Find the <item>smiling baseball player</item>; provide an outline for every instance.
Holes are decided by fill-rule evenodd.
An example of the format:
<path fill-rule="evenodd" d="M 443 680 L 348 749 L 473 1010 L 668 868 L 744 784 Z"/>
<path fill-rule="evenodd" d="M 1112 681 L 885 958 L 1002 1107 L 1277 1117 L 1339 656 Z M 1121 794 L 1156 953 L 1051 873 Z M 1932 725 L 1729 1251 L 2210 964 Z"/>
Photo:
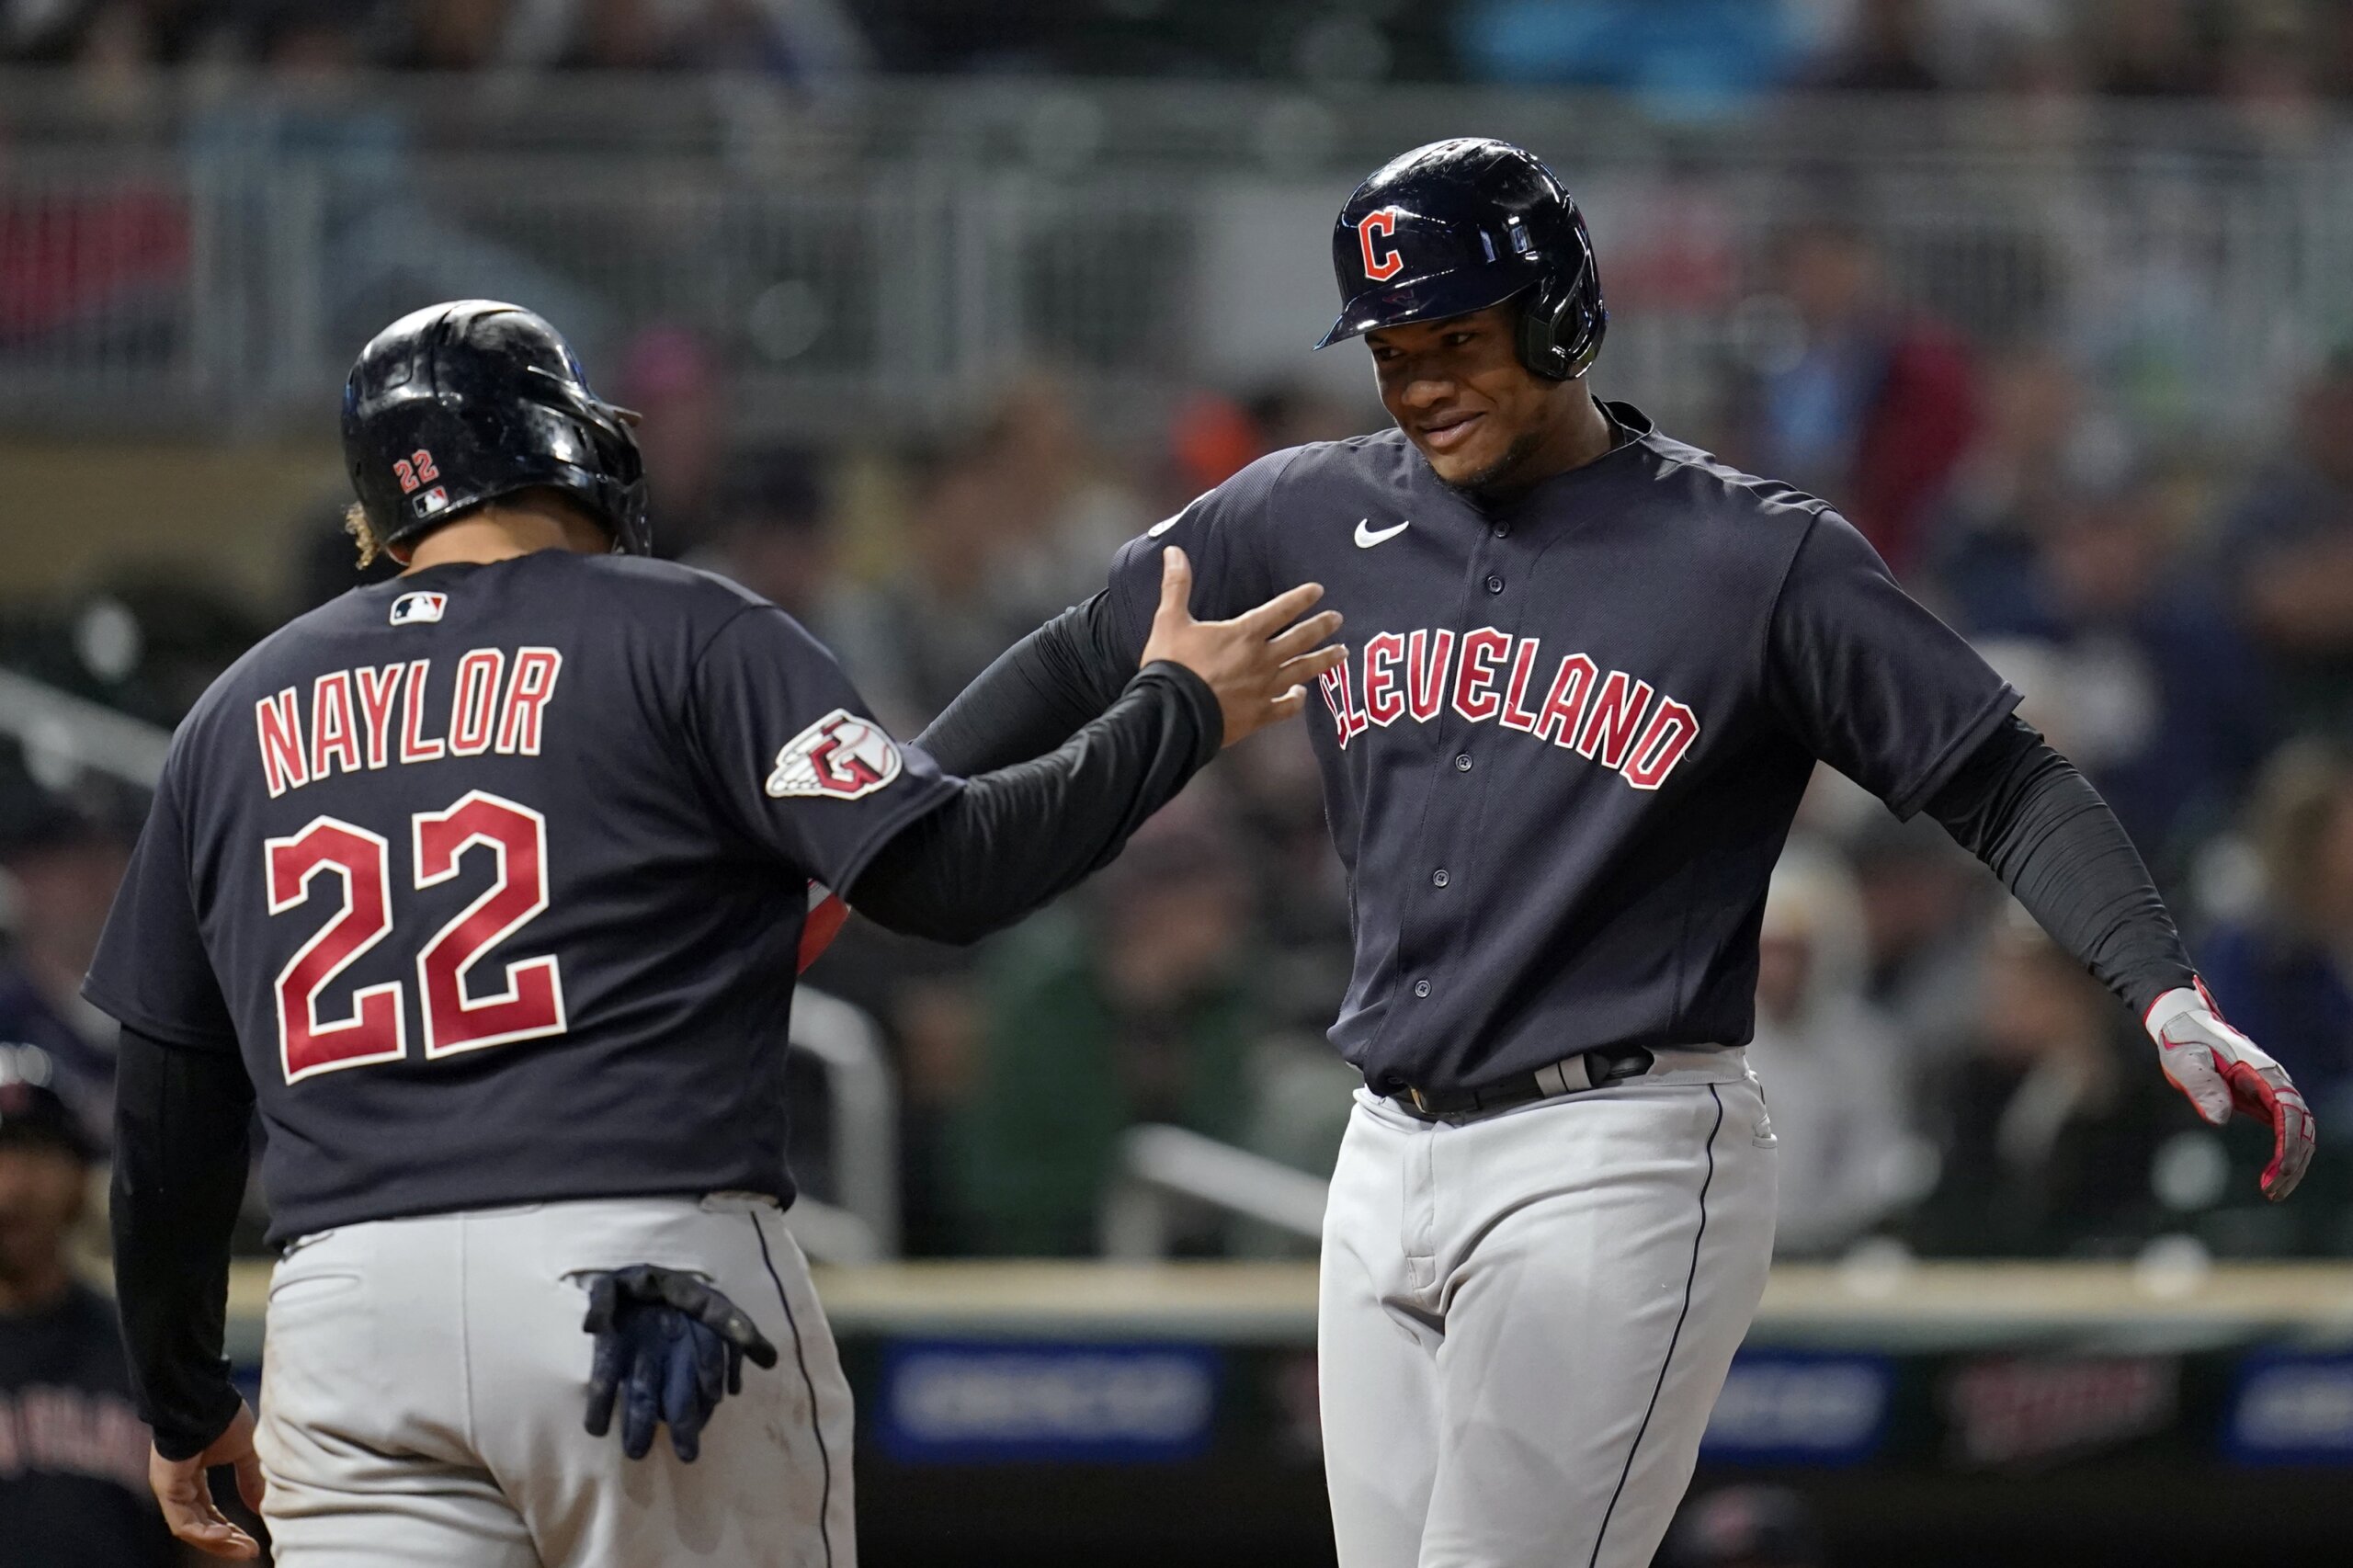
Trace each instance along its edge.
<path fill-rule="evenodd" d="M 1393 431 L 1265 457 L 1123 550 L 1106 592 L 1045 626 L 993 666 L 921 740 L 945 767 L 967 772 L 1043 752 L 1105 707 L 1132 673 L 1148 631 L 1164 550 L 1183 547 L 1210 615 L 1313 577 L 1352 626 L 1350 660 L 1321 682 L 1328 722 L 1313 727 L 1334 842 L 1349 872 L 1356 965 L 1332 1040 L 1366 1079 L 1335 1172 L 1325 1225 L 1319 1328 L 1327 1478 L 1342 1568 L 1637 1568 L 1650 1562 L 1690 1475 L 1710 1409 L 1766 1283 L 1776 1203 L 1774 1133 L 1740 1047 L 1749 1039 L 1767 881 L 1817 759 L 1872 790 L 1901 817 L 1927 810 L 1990 866 L 2054 936 L 2147 1020 L 2165 1071 L 2211 1122 L 2242 1112 L 2269 1122 L 2276 1144 L 2263 1190 L 2285 1198 L 2311 1157 L 2312 1120 L 2284 1072 L 2216 1015 L 2133 848 L 2088 783 L 2013 713 L 2019 696 L 1896 585 L 1859 534 L 1822 500 L 1726 468 L 1586 387 L 1607 319 L 1586 225 L 1557 178 L 1528 152 L 1491 140 L 1424 146 L 1380 169 L 1346 203 L 1333 236 L 1343 312 L 1323 342 L 1365 337 Z"/>

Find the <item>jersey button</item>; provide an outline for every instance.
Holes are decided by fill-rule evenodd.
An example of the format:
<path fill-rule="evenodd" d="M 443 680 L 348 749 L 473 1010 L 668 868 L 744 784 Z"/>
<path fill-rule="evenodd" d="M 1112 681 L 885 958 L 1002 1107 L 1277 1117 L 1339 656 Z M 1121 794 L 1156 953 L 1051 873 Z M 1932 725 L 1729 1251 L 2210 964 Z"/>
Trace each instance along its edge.
<path fill-rule="evenodd" d="M 1441 868 L 1435 870 L 1432 877 L 1433 885 L 1442 889 L 1448 886 L 1450 879 L 1448 871 Z"/>
<path fill-rule="evenodd" d="M 1454 760 L 1454 766 L 1457 771 L 1469 772 L 1474 764 L 1470 754 L 1465 753 L 1458 755 Z"/>
<path fill-rule="evenodd" d="M 1485 587 L 1490 594 L 1498 594 L 1503 591 L 1505 585 L 1504 581 L 1499 575 L 1490 574 L 1485 581 Z"/>
<path fill-rule="evenodd" d="M 1511 530 L 1509 525 L 1505 523 L 1497 523 L 1492 527 L 1493 536 L 1499 540 L 1508 537 Z"/>
<path fill-rule="evenodd" d="M 1431 983 L 1427 979 L 1416 980 L 1414 988 L 1414 993 L 1416 997 L 1426 998 L 1431 994 Z"/>

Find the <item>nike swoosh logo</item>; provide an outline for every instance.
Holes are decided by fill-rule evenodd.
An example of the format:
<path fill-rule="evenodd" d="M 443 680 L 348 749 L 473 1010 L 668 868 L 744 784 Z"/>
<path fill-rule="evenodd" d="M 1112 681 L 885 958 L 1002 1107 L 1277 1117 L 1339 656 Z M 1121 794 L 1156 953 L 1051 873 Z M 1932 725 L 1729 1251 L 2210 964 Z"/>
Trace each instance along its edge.
<path fill-rule="evenodd" d="M 1371 548 L 1403 532 L 1411 526 L 1410 520 L 1403 521 L 1390 528 L 1377 531 L 1370 529 L 1368 518 L 1360 520 L 1355 530 L 1355 542 L 1360 548 Z"/>

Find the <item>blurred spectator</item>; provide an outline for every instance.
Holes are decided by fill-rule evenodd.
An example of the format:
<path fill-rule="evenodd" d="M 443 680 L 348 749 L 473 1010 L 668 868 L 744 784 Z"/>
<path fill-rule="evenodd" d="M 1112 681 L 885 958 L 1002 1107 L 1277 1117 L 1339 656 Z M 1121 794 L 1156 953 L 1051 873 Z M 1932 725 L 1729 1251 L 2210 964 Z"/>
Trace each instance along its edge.
<path fill-rule="evenodd" d="M 1974 859 L 1958 846 L 1941 826 L 1924 815 L 1901 824 L 1864 796 L 1860 828 L 1849 846 L 1863 913 L 1868 999 L 1891 1019 L 1924 1065 L 1945 1062 L 1964 1048 L 1981 983 L 1984 913 L 2000 891 Z"/>
<path fill-rule="evenodd" d="M 1957 623 L 2028 696 L 2023 712 L 2099 787 L 2164 882 L 2171 884 L 2200 842 L 2226 823 L 2232 803 L 2271 743 L 2268 687 L 2256 652 L 2203 577 L 2188 570 L 2177 545 L 2174 494 L 2153 477 L 2141 477 L 2099 490 L 2064 489 L 2039 495 L 2022 533 L 1980 531 L 1959 547 L 1942 573 Z M 2035 655 L 2033 678 L 2013 669 L 1992 639 L 2019 640 Z"/>
<path fill-rule="evenodd" d="M 1198 790 L 1216 789 L 1233 815 L 1234 835 L 1246 848 L 1246 866 L 1255 886 L 1254 904 L 1275 949 L 1265 957 L 1283 972 L 1269 993 L 1281 1003 L 1284 1025 L 1321 1035 L 1336 1015 L 1354 959 L 1345 871 L 1332 847 L 1317 763 L 1305 724 L 1271 726 L 1224 752 Z"/>
<path fill-rule="evenodd" d="M 1935 90 L 1944 85 L 1927 61 L 1928 16 L 1922 0 L 1856 0 L 1850 32 L 1841 49 L 1827 61 L 1816 78 L 1820 85 L 1834 89 L 1881 92 L 1922 92 Z"/>
<path fill-rule="evenodd" d="M 881 717 L 899 733 L 917 730 L 1009 645 L 1045 619 L 1103 587 L 1115 551 L 1154 520 L 1119 470 L 1095 449 L 1061 384 L 1045 377 L 1028 377 L 1012 383 L 991 417 L 963 439 L 925 460 L 895 574 L 860 594 L 847 597 L 834 629 L 840 659 Z"/>
<path fill-rule="evenodd" d="M 2090 0 L 2084 9 L 2082 36 L 2095 60 L 2094 81 L 2099 92 L 2126 97 L 2182 97 L 2205 91 L 2211 84 L 2210 51 L 2200 35 L 2191 0 Z"/>
<path fill-rule="evenodd" d="M 2232 8 L 2231 28 L 2218 84 L 2222 96 L 2237 106 L 2256 136 L 2286 150 L 2297 150 L 2315 141 L 2326 119 L 2319 96 L 2319 39 L 2309 10 L 2295 0 L 2256 0 Z"/>
<path fill-rule="evenodd" d="M 973 1240 L 983 1252 L 1063 1256 L 1095 1250 L 1100 1205 L 1114 1174 L 1120 1133 L 1140 1122 L 1173 1123 L 1232 1142 L 1246 1123 L 1245 1063 L 1261 1029 L 1249 985 L 1255 967 L 1247 887 L 1228 835 L 1180 802 L 1149 824 L 1092 888 L 1086 913 L 1070 907 L 1034 920 L 994 949 L 985 963 L 984 1054 L 961 1119 L 962 1187 Z"/>
<path fill-rule="evenodd" d="M 576 7 L 570 47 L 560 63 L 569 68 L 605 70 L 662 70 L 681 68 L 694 62 L 693 37 L 676 6 L 658 6 L 652 0 L 582 0 Z"/>
<path fill-rule="evenodd" d="M 1865 954 L 1860 901 L 1851 876 L 1835 858 L 1799 845 L 1785 852 L 1771 879 L 1761 937 L 1756 1035 L 1748 1051 L 1765 1087 L 1780 1147 L 1777 1254 L 1813 1256 L 1836 1252 L 1914 1196 L 1918 1161 L 1906 1078 L 1914 1069 L 1893 1023 L 1861 996 Z"/>
<path fill-rule="evenodd" d="M 52 1092 L 23 1076 L 24 1047 L 0 1047 L 0 1544 L 10 1568 L 158 1568 L 181 1562 L 146 1483 L 150 1435 L 131 1406 L 127 1369 L 111 1304 L 74 1278 L 67 1258 L 67 1239 L 84 1215 L 94 1151 L 74 1115 Z"/>
<path fill-rule="evenodd" d="M 1779 1486 L 1745 1485 L 1722 1488 L 1688 1500 L 1680 1511 L 1659 1559 L 1660 1568 L 1824 1568 L 1826 1560 L 1811 1507 L 1799 1494 Z"/>
<path fill-rule="evenodd" d="M 635 431 L 648 478 L 650 512 L 657 552 L 675 558 L 705 545 L 714 530 L 713 514 L 730 433 L 721 369 L 706 343 L 686 327 L 659 324 L 641 330 L 622 349 L 610 396 L 641 415 Z"/>
<path fill-rule="evenodd" d="M 1862 531 L 1899 575 L 1909 570 L 1923 551 L 1930 517 L 1976 428 L 1977 391 L 1970 350 L 1954 332 L 1931 317 L 1898 307 L 1887 295 L 1878 249 L 1861 229 L 1843 217 L 1802 225 L 1784 237 L 1779 253 L 1779 284 L 1797 329 L 1793 344 L 1759 368 L 1741 419 L 1746 465 L 1827 497 Z"/>
<path fill-rule="evenodd" d="M 1371 428 L 1371 422 L 1312 386 L 1292 381 L 1267 387 L 1241 401 L 1215 392 L 1200 392 L 1181 403 L 1169 426 L 1169 451 L 1176 491 L 1165 503 L 1169 510 L 1216 486 L 1261 455 L 1309 443 L 1345 439 Z"/>
<path fill-rule="evenodd" d="M 456 72 L 481 70 L 506 61 L 513 6 L 510 0 L 408 0 L 400 8 L 408 28 L 405 44 L 395 54 L 395 62 L 421 70 Z"/>
<path fill-rule="evenodd" d="M 2078 489 L 2112 483 L 2130 461 L 2129 443 L 2121 428 L 2088 407 L 2089 394 L 2070 359 L 2048 345 L 2020 343 L 1992 358 L 1985 369 L 1981 421 L 1972 446 L 1953 472 L 1937 515 L 1928 558 L 1937 588 L 1970 614 L 1988 617 L 2009 612 L 2012 592 L 2024 597 L 2016 574 L 2044 532 L 2046 519 Z"/>
<path fill-rule="evenodd" d="M 1080 415 L 1070 387 L 1056 378 L 1035 373 L 1017 379 L 1001 396 L 972 449 L 978 488 L 972 501 L 1005 553 L 988 587 L 996 609 L 1022 631 L 1102 587 L 1116 550 L 1155 519 L 1130 486 L 1123 472 L 1097 449 Z"/>
<path fill-rule="evenodd" d="M 2225 924 L 2195 945 L 2199 968 L 2229 1019 L 2284 1064 L 2304 1093 L 2325 1131 L 2353 1113 L 2353 768 L 2338 750 L 2306 742 L 2285 749 L 2266 770 L 2252 802 L 2250 826 L 2264 874 L 2264 900 L 2252 915 Z"/>
<path fill-rule="evenodd" d="M 2353 345 L 2337 348 L 2299 395 L 2291 443 L 2266 467 L 2226 517 L 2218 543 L 2216 581 L 2235 597 L 2237 609 L 2265 649 L 2283 683 L 2282 695 L 2298 726 L 2316 725 L 2343 731 L 2353 724 Z"/>
<path fill-rule="evenodd" d="M 1034 628 L 1042 616 L 1025 617 L 1004 609 L 1005 595 L 991 592 L 1008 574 L 1007 557 L 1015 543 L 1000 533 L 993 460 L 976 440 L 918 459 L 915 494 L 891 574 L 870 587 L 845 597 L 830 644 L 862 694 L 893 733 L 915 734 L 1010 643 Z"/>
<path fill-rule="evenodd" d="M 0 868 L 7 874 L 10 945 L 0 963 L 0 1042 L 39 1048 L 51 1066 L 49 1084 L 72 1108 L 96 1145 L 110 1141 L 115 1025 L 80 997 L 79 988 L 128 860 L 130 836 L 118 826 L 42 790 L 14 808 L 0 845 Z"/>
<path fill-rule="evenodd" d="M 2108 993 L 2013 906 L 1996 932 L 1984 982 L 1972 1051 L 1928 1103 L 1943 1124 L 1942 1169 L 1936 1188 L 1913 1219 L 1913 1237 L 1923 1251 L 1944 1256 L 2113 1256 L 2131 1253 L 2152 1232 L 2154 1216 L 2150 1183 L 2153 1152 L 2170 1121 L 2165 1099 L 2171 1095 L 2134 1023 Z"/>
<path fill-rule="evenodd" d="M 793 449 L 771 449 L 731 460 L 717 487 L 714 532 L 706 546 L 686 556 L 687 563 L 727 576 L 788 611 L 824 641 L 834 575 L 834 560 L 824 495 L 812 455 Z"/>
<path fill-rule="evenodd" d="M 1630 90 L 1669 110 L 1724 107 L 1780 84 L 1797 64 L 1802 41 L 1788 6 L 1780 0 L 1473 0 L 1461 8 L 1456 22 L 1457 51 L 1472 77 L 1506 82 L 1570 84 Z"/>
<path fill-rule="evenodd" d="M 234 43 L 234 0 L 0 0 L 0 60 L 36 63 L 73 62 L 107 67 L 150 63 L 176 63 L 224 51 Z"/>
<path fill-rule="evenodd" d="M 843 0 L 527 0 L 520 32 L 529 37 L 559 40 L 555 63 L 569 69 L 646 71 L 703 70 L 761 71 L 812 83 L 841 80 L 866 67 L 870 49 Z"/>

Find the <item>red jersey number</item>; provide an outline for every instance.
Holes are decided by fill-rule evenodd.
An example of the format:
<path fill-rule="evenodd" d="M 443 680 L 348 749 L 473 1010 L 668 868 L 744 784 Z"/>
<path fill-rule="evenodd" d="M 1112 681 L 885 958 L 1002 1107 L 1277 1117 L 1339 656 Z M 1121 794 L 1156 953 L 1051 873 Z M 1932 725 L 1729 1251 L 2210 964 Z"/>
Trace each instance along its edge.
<path fill-rule="evenodd" d="M 341 883 L 342 909 L 299 949 L 278 976 L 276 993 L 282 1064 L 290 1085 L 315 1073 L 400 1059 L 405 1051 L 404 1012 L 397 983 L 369 986 L 354 994 L 352 1014 L 338 1020 L 320 1019 L 317 994 L 361 955 L 377 945 L 391 930 L 389 847 L 383 837 L 323 815 L 293 836 L 267 840 L 266 849 L 269 909 L 273 916 L 310 902 L 314 880 L 332 873 Z"/>
<path fill-rule="evenodd" d="M 488 949 L 516 935 L 548 906 L 545 822 L 540 812 L 477 790 L 440 812 L 418 812 L 411 819 L 415 887 L 426 889 L 458 875 L 470 850 L 485 847 L 495 859 L 492 886 L 426 941 L 416 959 L 426 1058 L 565 1032 L 567 1023 L 560 966 L 552 955 L 517 960 L 505 966 L 503 992 L 470 996 L 469 973 Z M 341 884 L 342 908 L 290 959 L 276 983 L 281 1060 L 290 1085 L 316 1073 L 405 1058 L 405 1006 L 398 981 L 365 987 L 355 994 L 348 1017 L 322 1020 L 319 994 L 392 931 L 390 846 L 384 837 L 324 815 L 291 837 L 269 839 L 265 846 L 270 914 L 278 915 L 312 901 L 315 879 L 332 873 Z"/>

